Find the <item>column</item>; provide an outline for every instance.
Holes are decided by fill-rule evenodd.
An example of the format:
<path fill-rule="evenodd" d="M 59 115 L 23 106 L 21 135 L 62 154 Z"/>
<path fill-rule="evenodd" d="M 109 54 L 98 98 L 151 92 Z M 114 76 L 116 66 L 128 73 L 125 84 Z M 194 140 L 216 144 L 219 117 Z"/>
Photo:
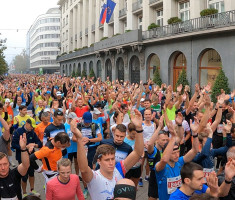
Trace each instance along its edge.
<path fill-rule="evenodd" d="M 164 0 L 163 3 L 163 25 L 167 25 L 168 24 L 167 21 L 169 19 L 172 17 L 178 17 L 178 1 L 168 0 Z"/>

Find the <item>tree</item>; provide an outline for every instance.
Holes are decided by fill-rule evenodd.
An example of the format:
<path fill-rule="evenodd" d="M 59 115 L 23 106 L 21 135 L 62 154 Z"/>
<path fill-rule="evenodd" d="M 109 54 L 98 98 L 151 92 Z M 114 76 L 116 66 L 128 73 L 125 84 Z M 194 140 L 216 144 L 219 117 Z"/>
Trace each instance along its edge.
<path fill-rule="evenodd" d="M 86 70 L 83 69 L 81 77 L 83 78 L 83 77 L 87 78 L 87 75 Z"/>
<path fill-rule="evenodd" d="M 6 61 L 5 58 L 3 51 L 4 52 L 5 49 L 6 51 L 6 47 L 2 47 L 1 49 L 0 47 L 0 75 L 1 75 L 5 74 L 8 70 L 8 66 Z"/>
<path fill-rule="evenodd" d="M 81 71 L 79 70 L 77 70 L 76 75 L 76 77 L 81 77 Z"/>
<path fill-rule="evenodd" d="M 24 73 L 28 68 L 29 70 L 30 65 L 29 67 L 29 57 L 26 53 L 26 51 L 27 50 L 23 49 L 20 55 L 15 56 L 15 58 L 13 60 L 13 65 L 15 65 L 15 68 L 17 72 L 22 73 L 20 72 Z"/>
<path fill-rule="evenodd" d="M 183 68 L 179 76 L 176 84 L 175 89 L 176 89 L 181 83 L 183 87 L 182 91 L 184 91 L 185 85 L 189 85 L 189 83 L 187 79 L 187 77 L 186 70 Z"/>
<path fill-rule="evenodd" d="M 96 76 L 94 72 L 93 68 L 91 68 L 89 75 L 90 78 L 94 77 L 94 81 L 96 81 Z"/>
<path fill-rule="evenodd" d="M 72 72 L 72 77 L 76 77 L 76 74 L 74 70 Z"/>
<path fill-rule="evenodd" d="M 224 90 L 226 94 L 230 93 L 230 87 L 229 89 L 228 79 L 225 74 L 223 70 L 221 69 L 218 75 L 219 76 L 217 76 L 212 89 L 212 93 L 211 98 L 214 103 L 218 102 L 217 101 L 217 95 L 221 94 L 221 89 L 223 89 Z"/>
<path fill-rule="evenodd" d="M 161 87 L 162 83 L 161 77 L 160 76 L 160 72 L 158 67 L 157 66 L 153 76 L 153 80 L 155 84 Z"/>

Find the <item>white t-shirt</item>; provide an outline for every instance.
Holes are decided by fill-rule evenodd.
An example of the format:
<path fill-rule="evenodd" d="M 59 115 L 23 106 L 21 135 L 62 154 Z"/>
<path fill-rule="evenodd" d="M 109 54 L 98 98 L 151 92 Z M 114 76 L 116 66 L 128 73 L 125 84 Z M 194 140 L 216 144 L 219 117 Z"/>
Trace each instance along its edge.
<path fill-rule="evenodd" d="M 130 118 L 128 114 L 129 113 L 126 113 L 123 118 L 123 123 L 125 123 L 129 124 L 130 122 Z M 113 114 L 110 119 L 110 126 L 114 125 L 115 123 L 113 118 L 114 116 L 114 114 Z"/>
<path fill-rule="evenodd" d="M 185 132 L 190 131 L 190 128 L 188 122 L 185 120 L 184 119 L 182 123 L 182 127 L 183 127 Z M 168 127 L 166 125 L 164 128 L 165 131 L 168 131 Z M 174 126 L 176 124 L 175 120 L 172 120 Z"/>
<path fill-rule="evenodd" d="M 142 122 L 143 133 L 144 143 L 148 142 L 151 138 L 155 131 L 155 126 L 153 122 L 151 120 L 151 124 L 152 125 L 148 126 L 143 123 Z M 146 147 L 145 149 L 144 147 L 144 151 L 147 151 Z"/>
<path fill-rule="evenodd" d="M 114 188 L 116 184 L 119 180 L 124 178 L 126 171 L 122 160 L 121 162 L 117 163 L 113 173 L 113 177 L 112 180 L 110 180 L 104 177 L 100 172 L 100 170 L 94 171 L 92 169 L 93 175 L 93 177 L 90 183 L 88 183 L 88 190 L 92 200 L 104 200 L 111 199 L 113 198 L 113 194 Z"/>

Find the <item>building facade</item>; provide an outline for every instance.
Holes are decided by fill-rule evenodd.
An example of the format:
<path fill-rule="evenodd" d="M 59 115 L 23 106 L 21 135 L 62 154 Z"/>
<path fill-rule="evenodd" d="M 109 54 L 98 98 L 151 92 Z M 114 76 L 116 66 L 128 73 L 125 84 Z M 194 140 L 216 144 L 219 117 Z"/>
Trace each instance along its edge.
<path fill-rule="evenodd" d="M 29 41 L 27 42 L 29 47 L 30 63 L 30 70 L 36 72 L 43 71 L 43 73 L 53 73 L 60 70 L 60 65 L 56 61 L 57 56 L 60 52 L 60 18 L 61 16 L 59 8 L 50 8 L 46 13 L 39 16 L 37 18 L 30 28 L 27 35 L 28 35 Z"/>
<path fill-rule="evenodd" d="M 100 14 L 102 7 L 102 0 L 60 0 L 58 4 L 61 10 L 61 55 L 57 60 L 60 64 L 61 73 L 68 76 L 75 72 L 80 74 L 83 69 L 88 74 L 92 67 L 95 72 L 97 77 L 101 77 L 104 81 L 108 75 L 111 80 L 129 80 L 133 82 L 145 81 L 153 77 L 154 69 L 159 68 L 162 80 L 166 83 L 175 85 L 181 70 L 185 67 L 188 79 L 191 84 L 199 83 L 203 86 L 209 82 L 213 83 L 219 71 L 222 67 L 229 79 L 230 88 L 234 88 L 235 66 L 235 1 L 231 0 L 138 0 L 116 0 L 116 6 L 110 22 L 103 25 L 99 23 Z M 208 8 L 214 8 L 218 10 L 218 14 L 202 17 L 200 16 L 200 12 Z M 168 20 L 173 17 L 181 18 L 182 22 L 174 24 L 168 25 Z M 148 30 L 148 26 L 153 23 L 160 27 Z"/>

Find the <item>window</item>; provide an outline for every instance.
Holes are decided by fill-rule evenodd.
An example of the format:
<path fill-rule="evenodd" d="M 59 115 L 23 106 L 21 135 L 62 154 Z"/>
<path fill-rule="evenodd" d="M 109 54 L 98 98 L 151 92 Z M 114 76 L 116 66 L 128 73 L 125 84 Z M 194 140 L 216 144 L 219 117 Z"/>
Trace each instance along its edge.
<path fill-rule="evenodd" d="M 139 16 L 138 19 L 138 29 L 142 29 L 142 16 Z"/>
<path fill-rule="evenodd" d="M 179 14 L 182 21 L 185 21 L 190 19 L 190 10 L 189 12 L 190 8 L 190 3 L 188 2 L 182 2 L 184 3 L 179 3 Z"/>
<path fill-rule="evenodd" d="M 163 10 L 157 10 L 156 13 L 156 24 L 160 26 L 163 26 Z"/>
<path fill-rule="evenodd" d="M 225 11 L 224 6 L 224 0 L 208 0 L 208 7 L 211 8 L 217 9 L 219 13 L 220 13 Z"/>
<path fill-rule="evenodd" d="M 127 29 L 127 22 L 125 20 L 124 25 L 124 31 L 128 30 Z"/>
<path fill-rule="evenodd" d="M 66 26 L 68 23 L 68 14 L 66 17 Z"/>

